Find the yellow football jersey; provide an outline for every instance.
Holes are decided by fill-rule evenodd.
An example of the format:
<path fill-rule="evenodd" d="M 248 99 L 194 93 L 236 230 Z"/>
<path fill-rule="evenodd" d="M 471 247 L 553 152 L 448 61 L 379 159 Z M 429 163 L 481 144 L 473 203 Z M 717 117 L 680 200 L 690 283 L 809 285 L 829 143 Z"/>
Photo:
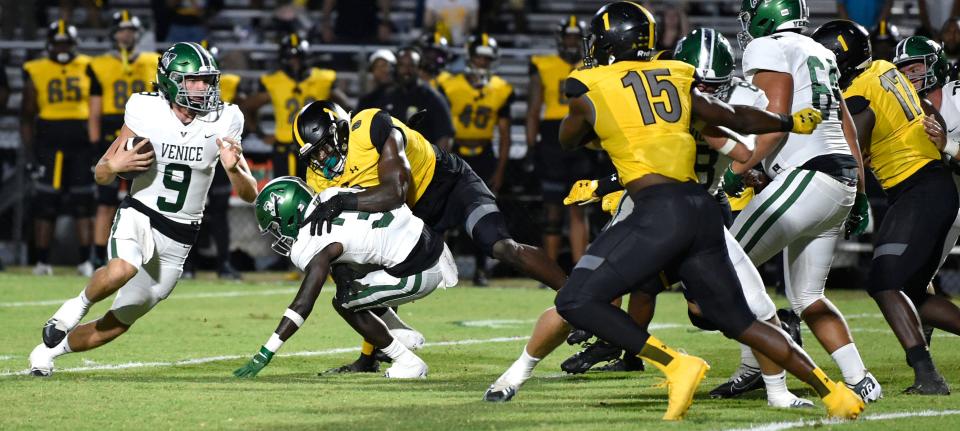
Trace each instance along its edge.
<path fill-rule="evenodd" d="M 575 66 L 568 63 L 557 55 L 536 55 L 531 58 L 531 74 L 535 72 L 540 76 L 544 104 L 544 108 L 542 116 L 544 120 L 561 120 L 568 112 L 567 99 L 563 90 L 563 84 L 567 76 L 574 70 Z"/>
<path fill-rule="evenodd" d="M 698 181 L 694 166 L 696 155 L 695 140 L 689 131 L 691 115 L 691 90 L 695 68 L 680 61 L 658 60 L 654 61 L 623 61 L 609 65 L 573 71 L 570 78 L 586 86 L 586 96 L 593 105 L 596 115 L 594 130 L 600 139 L 602 148 L 608 153 L 618 172 L 622 185 L 646 175 L 655 173 L 681 181 Z"/>
<path fill-rule="evenodd" d="M 261 77 L 260 81 L 262 85 L 270 95 L 275 115 L 275 137 L 278 143 L 287 144 L 293 142 L 293 131 L 292 126 L 294 118 L 301 108 L 310 102 L 328 99 L 333 85 L 336 79 L 336 72 L 332 70 L 312 68 L 304 81 L 297 82 L 283 71 L 277 71 Z"/>
<path fill-rule="evenodd" d="M 464 74 L 458 74 L 440 83 L 442 90 L 450 104 L 451 111 L 454 121 L 455 133 L 454 140 L 492 140 L 496 123 L 501 114 L 510 114 L 501 112 L 512 98 L 513 94 L 513 87 L 499 76 L 493 75 L 486 86 L 480 89 L 473 87 L 469 82 Z"/>
<path fill-rule="evenodd" d="M 229 103 L 233 103 L 236 97 L 238 88 L 241 78 L 240 76 L 233 74 L 221 74 L 220 81 L 221 101 Z"/>
<path fill-rule="evenodd" d="M 859 75 L 844 92 L 843 96 L 850 101 L 848 105 L 855 111 L 857 104 L 853 98 L 858 96 L 866 99 L 876 118 L 868 153 L 864 156 L 870 158 L 873 170 L 884 189 L 897 185 L 931 161 L 940 159 L 940 153 L 926 135 L 922 122 L 924 115 L 919 98 L 912 84 L 898 70 L 894 64 L 883 60 L 875 60 L 870 67 Z"/>
<path fill-rule="evenodd" d="M 307 173 L 307 183 L 318 193 L 330 187 L 371 187 L 379 184 L 378 170 L 379 152 L 371 140 L 371 127 L 375 115 L 384 111 L 374 108 L 362 111 L 351 117 L 351 128 L 343 174 L 333 180 L 329 180 L 309 169 Z M 404 153 L 410 165 L 412 177 L 408 193 L 407 204 L 412 208 L 423 194 L 431 182 L 435 170 L 436 154 L 432 146 L 422 135 L 391 116 L 392 127 L 399 129 L 404 134 L 406 141 Z"/>
<path fill-rule="evenodd" d="M 36 91 L 39 117 L 44 120 L 78 120 L 87 119 L 89 115 L 89 107 L 88 103 L 90 84 L 87 68 L 91 61 L 91 57 L 84 55 L 77 55 L 73 60 L 66 64 L 55 62 L 46 57 L 29 61 L 24 64 L 23 68 L 30 78 Z"/>
<path fill-rule="evenodd" d="M 440 71 L 438 75 L 429 81 L 430 86 L 439 91 L 441 84 L 453 76 L 453 75 L 446 71 Z"/>
<path fill-rule="evenodd" d="M 107 53 L 93 58 L 90 64 L 90 68 L 96 79 L 95 88 L 100 87 L 91 93 L 100 94 L 103 98 L 102 109 L 103 115 L 116 115 L 123 114 L 126 103 L 131 94 L 153 90 L 151 84 L 156 78 L 159 55 L 153 52 L 144 52 L 136 55 L 133 61 L 125 62 L 114 53 Z"/>

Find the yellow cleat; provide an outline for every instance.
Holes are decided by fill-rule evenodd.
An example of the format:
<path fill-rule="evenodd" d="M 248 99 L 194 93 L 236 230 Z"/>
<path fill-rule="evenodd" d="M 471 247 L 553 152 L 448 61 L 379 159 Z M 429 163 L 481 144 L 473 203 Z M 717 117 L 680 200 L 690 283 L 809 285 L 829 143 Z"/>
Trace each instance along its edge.
<path fill-rule="evenodd" d="M 832 391 L 826 396 L 821 399 L 827 408 L 828 416 L 832 418 L 847 419 L 856 419 L 863 411 L 865 407 L 864 401 L 850 389 L 843 384 L 834 384 Z"/>
<path fill-rule="evenodd" d="M 668 408 L 662 419 L 667 420 L 682 420 L 692 403 L 694 394 L 710 367 L 704 360 L 698 357 L 681 353 L 671 359 L 669 365 L 664 366 L 654 361 L 650 361 L 666 375 L 666 384 L 669 396 Z"/>

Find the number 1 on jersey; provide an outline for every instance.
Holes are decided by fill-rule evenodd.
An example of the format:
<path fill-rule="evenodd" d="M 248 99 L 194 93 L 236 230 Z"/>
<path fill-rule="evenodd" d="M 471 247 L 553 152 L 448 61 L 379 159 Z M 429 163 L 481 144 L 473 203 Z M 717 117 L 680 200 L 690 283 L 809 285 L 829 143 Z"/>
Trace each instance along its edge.
<path fill-rule="evenodd" d="M 897 99 L 908 121 L 912 121 L 918 116 L 922 115 L 922 111 L 914 97 L 907 91 L 908 86 L 913 87 L 897 69 L 890 69 L 881 76 L 880 81 L 882 88 L 887 91 L 892 93 Z"/>

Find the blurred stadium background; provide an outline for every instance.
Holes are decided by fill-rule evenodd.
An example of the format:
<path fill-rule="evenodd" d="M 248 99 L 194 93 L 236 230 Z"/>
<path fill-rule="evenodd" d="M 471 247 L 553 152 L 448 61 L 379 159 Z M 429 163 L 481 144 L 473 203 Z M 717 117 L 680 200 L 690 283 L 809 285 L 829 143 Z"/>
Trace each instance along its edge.
<path fill-rule="evenodd" d="M 46 27 L 60 17 L 79 28 L 79 52 L 95 56 L 113 48 L 110 16 L 124 8 L 144 22 L 139 50 L 161 52 L 174 42 L 207 40 L 218 48 L 222 71 L 241 76 L 239 93 L 255 94 L 260 77 L 277 69 L 278 40 L 294 31 L 309 39 L 308 65 L 337 70 L 337 84 L 353 108 L 360 97 L 374 89 L 369 58 L 379 49 L 394 49 L 414 44 L 422 35 L 440 31 L 450 40 L 453 57 L 447 68 L 453 74 L 463 69 L 465 36 L 476 30 L 489 32 L 500 44 L 500 57 L 493 71 L 513 85 L 517 101 L 511 107 L 511 162 L 506 186 L 499 197 L 516 236 L 528 243 L 541 244 L 543 216 L 538 175 L 522 162 L 526 150 L 525 123 L 530 56 L 557 52 L 556 24 L 572 14 L 585 21 L 606 1 L 596 0 L 309 0 L 75 0 L 18 1 L 0 0 L 0 62 L 3 66 L 0 120 L 0 261 L 3 265 L 34 265 L 31 200 L 34 190 L 19 136 L 23 62 L 44 56 Z M 957 0 L 807 0 L 811 13 L 811 29 L 825 21 L 839 17 L 853 18 L 875 33 L 875 58 L 890 57 L 897 39 L 920 33 L 941 40 L 954 66 L 960 50 Z M 713 27 L 726 35 L 739 55 L 736 39 L 740 1 L 736 0 L 644 1 L 657 13 L 660 49 L 671 50 L 678 39 L 695 27 Z M 250 207 L 233 197 L 228 214 L 231 233 L 229 249 L 232 266 L 242 272 L 268 268 L 285 269 L 258 233 Z M 842 242 L 828 283 L 835 288 L 858 288 L 869 265 L 870 230 L 862 237 Z M 269 104 L 257 112 L 260 128 L 244 137 L 244 150 L 261 182 L 270 180 L 270 146 L 261 138 L 273 134 L 273 111 Z M 70 217 L 59 217 L 49 259 L 55 265 L 74 266 L 88 259 L 79 253 Z M 217 270 L 216 247 L 209 238 L 201 238 L 195 263 L 199 270 Z M 957 248 L 938 279 L 947 292 L 960 292 Z M 587 209 L 594 234 L 607 220 L 598 207 Z M 465 279 L 474 272 L 468 250 L 458 258 Z M 873 194 L 871 201 L 876 215 L 883 213 L 883 195 Z M 570 266 L 569 252 L 564 244 L 560 263 Z M 495 262 L 490 262 L 493 276 L 504 274 Z M 779 283 L 774 275 L 767 280 L 772 286 Z"/>

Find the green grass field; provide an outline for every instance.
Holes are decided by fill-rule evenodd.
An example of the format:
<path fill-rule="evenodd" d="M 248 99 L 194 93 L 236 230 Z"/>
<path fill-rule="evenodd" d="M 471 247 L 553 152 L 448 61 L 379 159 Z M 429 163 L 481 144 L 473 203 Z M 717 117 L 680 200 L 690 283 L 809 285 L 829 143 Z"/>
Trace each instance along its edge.
<path fill-rule="evenodd" d="M 85 282 L 79 277 L 40 278 L 15 272 L 0 273 L 0 322 L 4 323 L 0 352 L 0 429 L 197 429 L 377 429 L 381 430 L 486 429 L 722 429 L 767 426 L 771 430 L 800 426 L 822 426 L 823 408 L 787 411 L 768 408 L 762 391 L 734 400 L 711 400 L 706 393 L 730 374 L 739 360 L 738 345 L 717 334 L 695 330 L 688 322 L 681 295 L 661 294 L 653 333 L 666 342 L 703 357 L 713 365 L 684 423 L 664 423 L 659 419 L 666 407 L 666 389 L 654 387 L 663 379 L 655 368 L 643 373 L 591 373 L 581 376 L 565 376 L 558 364 L 576 349 L 565 345 L 540 365 L 535 375 L 509 404 L 489 404 L 480 400 L 484 390 L 518 355 L 537 315 L 552 302 L 552 292 L 534 288 L 535 283 L 527 280 L 496 280 L 493 288 L 460 287 L 434 293 L 428 298 L 400 309 L 401 317 L 426 335 L 428 344 L 420 353 L 430 366 L 430 377 L 421 381 L 390 381 L 376 374 L 318 377 L 317 372 L 354 360 L 360 340 L 329 308 L 330 293 L 325 291 L 307 324 L 254 381 L 240 380 L 231 375 L 268 338 L 297 288 L 297 283 L 274 281 L 221 282 L 211 279 L 181 282 L 173 294 L 117 341 L 98 350 L 60 357 L 54 377 L 43 379 L 15 374 L 27 368 L 27 355 L 40 340 L 40 327 L 65 298 L 76 295 Z M 861 292 L 833 292 L 832 299 L 846 315 L 864 359 L 884 387 L 885 399 L 868 407 L 864 421 L 826 425 L 844 429 L 960 430 L 960 399 L 957 394 L 946 397 L 918 397 L 899 394 L 913 379 L 902 352 L 871 299 Z M 932 345 L 933 356 L 949 382 L 960 388 L 960 338 L 937 332 Z M 835 379 L 841 375 L 829 357 L 807 331 L 804 342 L 815 360 Z M 803 396 L 817 398 L 801 382 L 791 378 L 790 388 Z M 109 300 L 93 308 L 89 318 L 101 315 L 109 306 Z M 782 307 L 786 298 L 775 298 Z"/>

